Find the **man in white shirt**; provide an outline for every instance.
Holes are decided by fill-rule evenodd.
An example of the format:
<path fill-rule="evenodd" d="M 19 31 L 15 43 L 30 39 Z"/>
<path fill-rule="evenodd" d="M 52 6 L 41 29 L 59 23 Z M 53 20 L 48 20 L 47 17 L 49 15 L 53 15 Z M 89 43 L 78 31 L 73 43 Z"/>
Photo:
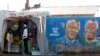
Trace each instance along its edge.
<path fill-rule="evenodd" d="M 28 38 L 28 32 L 27 25 L 24 24 L 24 28 L 25 27 L 23 31 L 23 38 L 22 36 L 23 39 Z"/>
<path fill-rule="evenodd" d="M 26 24 L 24 24 L 23 35 L 22 33 L 22 38 L 24 42 L 24 53 L 28 54 L 28 29 Z"/>

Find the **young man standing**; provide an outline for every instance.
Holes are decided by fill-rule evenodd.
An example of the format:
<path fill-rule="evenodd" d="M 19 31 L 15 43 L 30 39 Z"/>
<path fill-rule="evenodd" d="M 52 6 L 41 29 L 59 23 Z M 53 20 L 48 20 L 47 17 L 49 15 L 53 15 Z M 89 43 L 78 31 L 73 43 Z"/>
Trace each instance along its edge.
<path fill-rule="evenodd" d="M 24 53 L 22 54 L 26 53 L 24 54 L 28 54 L 28 29 L 27 24 L 24 24 L 23 32 L 22 37 L 24 44 Z"/>

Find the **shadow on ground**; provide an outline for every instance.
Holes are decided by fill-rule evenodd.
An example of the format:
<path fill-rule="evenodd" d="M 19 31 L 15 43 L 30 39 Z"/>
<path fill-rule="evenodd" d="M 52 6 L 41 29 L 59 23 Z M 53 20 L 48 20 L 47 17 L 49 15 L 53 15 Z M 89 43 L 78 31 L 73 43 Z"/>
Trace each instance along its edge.
<path fill-rule="evenodd" d="M 56 56 L 100 56 L 100 52 L 96 53 L 77 53 L 79 54 L 75 53 L 58 53 L 58 55 Z"/>

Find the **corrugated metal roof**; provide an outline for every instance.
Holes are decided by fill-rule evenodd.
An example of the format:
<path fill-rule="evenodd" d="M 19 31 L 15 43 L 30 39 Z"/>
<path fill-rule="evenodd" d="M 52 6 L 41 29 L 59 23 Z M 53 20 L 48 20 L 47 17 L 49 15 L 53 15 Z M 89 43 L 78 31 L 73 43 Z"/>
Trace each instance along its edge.
<path fill-rule="evenodd" d="M 100 6 L 65 6 L 67 7 L 63 6 L 65 7 L 43 7 L 36 9 L 31 9 L 24 12 L 38 12 L 47 11 L 51 14 L 49 15 L 70 15 L 73 14 L 71 15 L 76 14 L 96 14 L 94 13 L 98 11 L 98 7 Z"/>

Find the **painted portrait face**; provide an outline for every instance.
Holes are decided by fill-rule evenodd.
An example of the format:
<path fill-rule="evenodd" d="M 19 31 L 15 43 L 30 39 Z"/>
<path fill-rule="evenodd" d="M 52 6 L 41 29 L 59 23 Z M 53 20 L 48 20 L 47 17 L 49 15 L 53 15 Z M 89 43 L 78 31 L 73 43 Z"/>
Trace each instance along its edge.
<path fill-rule="evenodd" d="M 90 20 L 90 21 L 87 22 L 87 24 L 85 28 L 85 38 L 86 36 L 87 41 L 91 41 L 95 39 L 96 35 L 97 29 L 95 21 Z"/>
<path fill-rule="evenodd" d="M 74 20 L 70 20 L 67 24 L 66 27 L 67 33 L 67 37 L 71 40 L 75 39 L 77 37 L 79 29 L 79 23 Z"/>

